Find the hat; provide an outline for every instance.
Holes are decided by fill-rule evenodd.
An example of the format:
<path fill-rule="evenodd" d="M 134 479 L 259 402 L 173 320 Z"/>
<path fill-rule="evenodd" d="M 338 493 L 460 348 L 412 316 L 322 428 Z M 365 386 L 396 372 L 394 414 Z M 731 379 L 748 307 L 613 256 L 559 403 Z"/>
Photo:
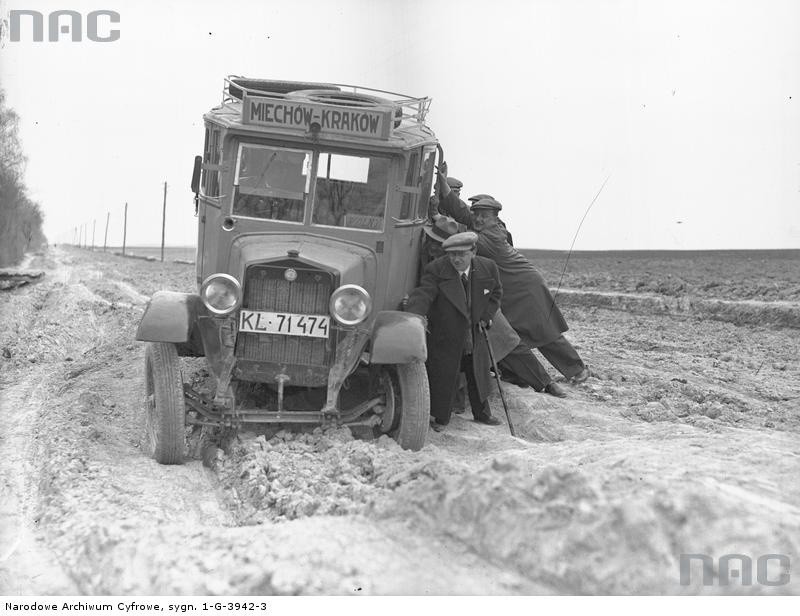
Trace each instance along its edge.
<path fill-rule="evenodd" d="M 461 227 L 457 221 L 449 216 L 439 215 L 434 218 L 433 224 L 429 226 L 427 224 L 424 228 L 425 233 L 434 240 L 441 243 L 442 242 L 451 236 L 459 232 L 459 227 Z"/>
<path fill-rule="evenodd" d="M 442 247 L 445 251 L 458 251 L 471 250 L 475 248 L 478 239 L 478 235 L 470 231 L 458 233 L 448 238 L 443 242 Z"/>
<path fill-rule="evenodd" d="M 494 198 L 490 195 L 486 194 L 478 194 L 468 198 L 469 202 L 478 201 L 482 199 L 492 199 Z"/>
<path fill-rule="evenodd" d="M 463 182 L 454 177 L 447 177 L 446 180 L 447 184 L 449 185 L 451 189 L 459 189 L 463 187 Z"/>
<path fill-rule="evenodd" d="M 471 210 L 480 209 L 489 209 L 498 212 L 502 209 L 502 204 L 494 199 L 492 198 L 484 198 L 474 202 L 471 206 Z"/>

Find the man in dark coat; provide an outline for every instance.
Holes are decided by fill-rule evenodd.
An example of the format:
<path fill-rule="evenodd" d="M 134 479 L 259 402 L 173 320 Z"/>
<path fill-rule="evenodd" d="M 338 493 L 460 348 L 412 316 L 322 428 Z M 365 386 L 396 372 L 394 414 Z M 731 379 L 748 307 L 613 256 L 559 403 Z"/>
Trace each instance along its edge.
<path fill-rule="evenodd" d="M 432 224 L 423 227 L 425 235 L 421 252 L 420 273 L 421 279 L 425 267 L 433 260 L 447 254 L 442 247 L 443 242 L 453 235 L 466 231 L 466 226 L 458 223 L 450 217 L 435 213 Z M 487 332 L 495 357 L 495 361 L 499 362 L 519 344 L 520 339 L 499 308 L 493 318 L 493 325 Z M 453 409 L 456 414 L 464 413 L 466 409 L 467 395 L 466 375 L 462 371 L 458 376 L 455 396 L 453 402 Z"/>
<path fill-rule="evenodd" d="M 457 233 L 467 231 L 466 226 L 460 224 L 451 218 L 437 213 L 432 216 L 432 224 L 423 226 L 424 235 L 421 253 L 419 278 L 421 279 L 425 268 L 430 262 L 446 254 L 442 247 L 442 243 L 448 238 Z M 456 414 L 461 414 L 466 411 L 467 391 L 466 377 L 462 371 L 457 378 L 456 390 L 453 401 L 453 409 Z M 455 178 L 448 178 L 448 184 L 453 188 L 450 180 Z M 435 204 L 438 208 L 438 198 Z M 431 199 L 436 198 L 432 195 Z"/>
<path fill-rule="evenodd" d="M 428 317 L 428 357 L 427 366 L 430 388 L 432 424 L 434 429 L 440 429 L 450 422 L 456 382 L 459 372 L 465 373 L 470 404 L 475 421 L 490 425 L 497 425 L 501 423 L 491 412 L 488 401 L 491 382 L 489 377 L 490 359 L 486 343 L 480 328 L 490 326 L 503 294 L 497 267 L 491 260 L 476 256 L 477 235 L 472 232 L 454 234 L 442 243 L 442 247 L 447 254 L 431 262 L 425 269 L 420 284 L 410 295 L 406 309 L 410 312 Z"/>
<path fill-rule="evenodd" d="M 589 371 L 575 349 L 563 335 L 568 326 L 541 274 L 527 259 L 507 242 L 504 229 L 498 224 L 498 213 L 503 207 L 497 200 L 485 198 L 476 201 L 471 209 L 450 190 L 439 175 L 440 210 L 478 233 L 477 254 L 491 259 L 497 264 L 504 290 L 503 312 L 521 339 L 520 347 L 508 355 L 502 363 L 509 367 L 515 374 L 531 384 L 538 391 L 543 391 L 562 398 L 567 393 L 552 380 L 536 358 L 528 350 L 536 347 L 548 361 L 568 379 L 581 383 L 589 377 Z"/>

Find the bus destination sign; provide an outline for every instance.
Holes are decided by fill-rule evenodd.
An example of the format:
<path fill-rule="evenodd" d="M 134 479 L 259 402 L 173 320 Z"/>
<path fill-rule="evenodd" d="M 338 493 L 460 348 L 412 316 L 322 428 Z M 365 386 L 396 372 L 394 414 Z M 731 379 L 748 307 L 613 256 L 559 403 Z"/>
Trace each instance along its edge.
<path fill-rule="evenodd" d="M 393 113 L 392 109 L 378 108 L 341 106 L 255 96 L 245 94 L 243 98 L 243 123 L 292 130 L 309 131 L 312 123 L 317 121 L 321 132 L 377 139 L 388 139 L 391 125 L 393 121 Z"/>

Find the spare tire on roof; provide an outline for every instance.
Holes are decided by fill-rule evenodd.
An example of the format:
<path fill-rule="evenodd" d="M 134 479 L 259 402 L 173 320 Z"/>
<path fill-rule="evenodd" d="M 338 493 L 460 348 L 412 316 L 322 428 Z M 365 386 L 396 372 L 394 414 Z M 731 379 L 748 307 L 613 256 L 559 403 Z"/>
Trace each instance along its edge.
<path fill-rule="evenodd" d="M 394 103 L 388 99 L 366 94 L 341 91 L 332 91 L 328 89 L 305 89 L 291 92 L 291 98 L 298 97 L 319 102 L 349 106 L 362 107 L 372 107 L 380 105 L 393 105 Z"/>
<path fill-rule="evenodd" d="M 285 95 L 297 91 L 304 91 L 337 92 L 341 89 L 334 85 L 330 84 L 310 82 L 298 82 L 256 79 L 238 78 L 234 77 L 229 80 L 228 94 L 232 97 L 240 100 L 244 97 L 242 89 L 261 93 Z"/>
<path fill-rule="evenodd" d="M 403 111 L 401 106 L 389 99 L 367 94 L 318 88 L 312 89 L 294 91 L 289 94 L 289 98 L 298 98 L 311 101 L 344 106 L 361 107 L 374 107 L 381 106 L 394 108 L 394 128 L 399 127 L 403 116 Z"/>

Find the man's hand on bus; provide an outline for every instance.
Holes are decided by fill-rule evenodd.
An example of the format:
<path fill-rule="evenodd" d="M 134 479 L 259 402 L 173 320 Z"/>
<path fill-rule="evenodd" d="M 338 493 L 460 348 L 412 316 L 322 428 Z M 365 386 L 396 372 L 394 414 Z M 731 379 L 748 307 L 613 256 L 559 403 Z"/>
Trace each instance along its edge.
<path fill-rule="evenodd" d="M 440 199 L 445 197 L 450 193 L 450 188 L 446 181 L 447 179 L 448 166 L 446 161 L 442 161 L 437 167 L 438 172 L 437 179 L 438 195 Z"/>

